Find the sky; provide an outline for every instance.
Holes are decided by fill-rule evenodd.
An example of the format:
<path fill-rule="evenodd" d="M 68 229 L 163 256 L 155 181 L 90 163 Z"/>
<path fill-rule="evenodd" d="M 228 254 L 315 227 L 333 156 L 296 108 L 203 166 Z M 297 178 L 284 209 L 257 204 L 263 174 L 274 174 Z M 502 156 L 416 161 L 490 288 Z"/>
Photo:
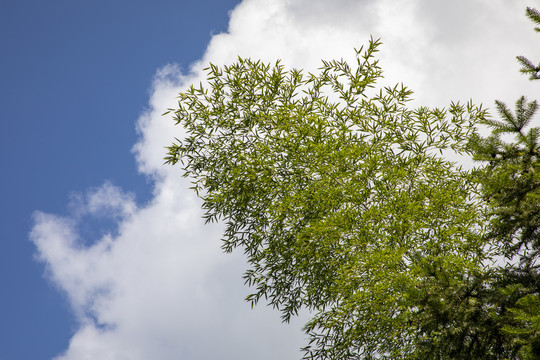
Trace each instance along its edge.
<path fill-rule="evenodd" d="M 246 266 L 242 253 L 223 254 L 219 244 L 221 225 L 203 225 L 201 207 L 178 167 L 164 166 L 165 147 L 183 133 L 164 112 L 175 105 L 177 93 L 191 84 L 204 80 L 203 68 L 210 62 L 220 65 L 231 63 L 239 56 L 270 61 L 281 59 L 285 66 L 317 71 L 322 59 L 353 59 L 354 49 L 366 44 L 371 36 L 383 39 L 379 56 L 385 77 L 381 85 L 403 83 L 414 91 L 414 106 L 448 106 L 451 101 L 472 101 L 490 109 L 497 98 L 512 106 L 520 95 L 540 99 L 538 85 L 518 73 L 517 54 L 540 60 L 540 36 L 524 15 L 526 6 L 540 7 L 538 0 L 392 0 L 255 0 L 147 1 L 24 0 L 2 3 L 0 14 L 0 165 L 3 171 L 0 180 L 0 359 L 46 359 L 71 360 L 94 359 L 299 359 L 306 338 L 301 331 L 306 315 L 282 325 L 278 313 L 261 304 L 253 309 L 243 299 L 250 292 L 241 279 Z"/>

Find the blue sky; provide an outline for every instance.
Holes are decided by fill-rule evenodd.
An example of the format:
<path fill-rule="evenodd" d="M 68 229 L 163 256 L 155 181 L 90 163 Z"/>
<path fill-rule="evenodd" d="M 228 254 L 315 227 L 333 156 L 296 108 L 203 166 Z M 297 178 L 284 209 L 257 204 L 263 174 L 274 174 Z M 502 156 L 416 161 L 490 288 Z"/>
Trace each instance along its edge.
<path fill-rule="evenodd" d="M 151 189 L 145 176 L 138 174 L 135 160 L 131 151 L 137 137 L 134 124 L 146 105 L 153 76 L 157 69 L 169 63 L 175 62 L 187 67 L 191 62 L 201 57 L 211 36 L 227 29 L 228 13 L 238 1 L 220 0 L 188 1 L 85 1 L 46 1 L 4 1 L 0 7 L 0 99 L 2 111 L 0 117 L 0 163 L 3 169 L 0 179 L 0 212 L 3 224 L 0 228 L 0 359 L 50 359 L 66 348 L 71 334 L 76 326 L 64 296 L 43 278 L 44 266 L 33 260 L 34 246 L 28 239 L 33 211 L 38 210 L 65 214 L 71 193 L 99 185 L 106 179 L 136 193 L 137 200 L 143 202 L 148 199 Z"/>
<path fill-rule="evenodd" d="M 319 0 L 83 1 L 19 1 L 2 4 L 0 15 L 0 99 L 1 103 L 0 122 L 0 210 L 0 359 L 48 359 L 77 360 L 86 358 L 171 359 L 293 359 L 303 344 L 302 319 L 288 327 L 280 324 L 279 315 L 261 306 L 253 311 L 242 300 L 248 292 L 240 277 L 245 267 L 241 254 L 225 255 L 219 251 L 219 226 L 202 227 L 197 199 L 189 192 L 177 169 L 161 165 L 165 147 L 180 132 L 161 114 L 174 104 L 177 92 L 202 78 L 202 68 L 210 61 L 219 64 L 230 63 L 239 55 L 271 61 L 281 57 L 286 65 L 316 69 L 321 58 L 347 58 L 372 35 L 382 38 L 381 61 L 388 84 L 403 82 L 415 91 L 416 104 L 445 106 L 452 100 L 472 100 L 490 107 L 497 98 L 511 104 L 522 94 L 535 98 L 539 87 L 519 75 L 515 55 L 540 58 L 537 35 L 523 15 L 530 2 L 497 0 L 418 0 L 396 1 Z"/>

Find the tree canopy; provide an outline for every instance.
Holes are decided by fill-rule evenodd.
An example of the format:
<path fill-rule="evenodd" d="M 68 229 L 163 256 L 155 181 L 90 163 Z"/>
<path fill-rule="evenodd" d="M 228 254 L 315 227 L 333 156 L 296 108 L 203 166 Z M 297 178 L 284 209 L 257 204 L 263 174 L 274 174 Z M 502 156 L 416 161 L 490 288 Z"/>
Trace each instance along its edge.
<path fill-rule="evenodd" d="M 304 329 L 309 339 L 304 349 L 306 359 L 540 359 L 540 128 L 530 126 L 539 104 L 522 97 L 516 102 L 514 112 L 500 100 L 494 104 L 501 120 L 492 119 L 479 105 L 450 103 L 447 109 L 409 106 L 411 91 L 401 84 L 389 88 L 376 86 L 383 73 L 374 56 L 381 42 L 372 39 L 367 47 L 357 50 L 354 67 L 342 60 L 324 61 L 317 73 L 287 68 L 279 62 L 271 64 L 240 58 L 230 66 L 208 66 L 206 85 L 193 86 L 179 95 L 178 108 L 170 110 L 187 135 L 170 146 L 167 163 L 180 163 L 203 202 L 206 221 L 224 221 L 223 249 L 228 252 L 241 248 L 246 254 L 249 266 L 243 277 L 253 291 L 247 298 L 253 305 L 262 300 L 280 311 L 285 322 L 304 308 L 312 315 Z M 537 81 L 540 67 L 523 56 L 517 56 L 522 72 Z M 476 169 L 462 170 L 448 155 L 471 156 L 480 164 Z M 540 25 L 540 12 L 529 7 L 525 14 L 535 23 Z M 478 125 L 490 126 L 492 134 L 485 138 L 479 135 Z"/>
<path fill-rule="evenodd" d="M 465 155 L 475 127 L 485 116 L 484 110 L 471 104 L 451 103 L 447 109 L 421 107 L 413 109 L 407 107 L 412 92 L 402 85 L 376 88 L 382 72 L 374 56 L 381 42 L 371 40 L 368 47 L 357 51 L 357 63 L 352 67 L 344 61 L 324 61 L 318 72 L 306 74 L 297 69 L 287 69 L 279 62 L 271 64 L 240 58 L 232 65 L 221 67 L 210 64 L 207 85 L 192 86 L 179 95 L 178 109 L 173 110 L 176 122 L 185 128 L 186 136 L 169 147 L 168 163 L 182 163 L 185 176 L 192 178 L 193 188 L 202 199 L 207 221 L 221 220 L 227 225 L 222 239 L 225 251 L 242 248 L 250 262 L 244 278 L 254 291 L 247 299 L 255 304 L 261 299 L 279 310 L 286 322 L 304 307 L 313 315 L 304 328 L 310 339 L 304 350 L 306 358 L 329 359 L 366 358 L 439 358 L 440 354 L 478 351 L 461 318 L 475 316 L 474 294 L 478 291 L 485 257 L 485 208 L 479 198 L 478 184 L 471 175 L 444 156 L 447 151 Z M 441 342 L 445 335 L 462 339 L 447 345 Z"/>

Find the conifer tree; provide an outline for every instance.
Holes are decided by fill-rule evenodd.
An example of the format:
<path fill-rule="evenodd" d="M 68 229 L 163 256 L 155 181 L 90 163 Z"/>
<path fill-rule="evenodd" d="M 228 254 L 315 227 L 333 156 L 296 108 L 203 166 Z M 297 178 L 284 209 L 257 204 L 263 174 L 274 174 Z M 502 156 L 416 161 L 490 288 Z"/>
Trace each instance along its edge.
<path fill-rule="evenodd" d="M 503 340 L 504 347 L 511 355 L 511 359 L 540 359 L 540 163 L 540 128 L 531 126 L 539 106 L 536 101 L 528 101 L 524 96 L 516 101 L 514 113 L 502 102 L 496 100 L 496 108 L 501 120 L 485 119 L 485 124 L 492 128 L 492 135 L 487 138 L 474 137 L 472 143 L 476 160 L 489 164 L 478 172 L 478 179 L 482 186 L 483 197 L 489 203 L 491 220 L 490 227 L 487 237 L 494 250 L 493 255 L 506 259 L 505 265 L 495 268 L 491 276 L 483 286 L 491 296 L 486 297 L 486 307 L 493 309 L 497 317 L 493 319 Z M 527 59 L 521 56 L 517 58 L 522 66 L 521 72 L 530 74 L 530 80 L 540 79 L 539 73 L 540 67 L 536 67 Z M 527 8 L 526 14 L 535 23 L 540 24 L 540 14 L 536 9 Z"/>

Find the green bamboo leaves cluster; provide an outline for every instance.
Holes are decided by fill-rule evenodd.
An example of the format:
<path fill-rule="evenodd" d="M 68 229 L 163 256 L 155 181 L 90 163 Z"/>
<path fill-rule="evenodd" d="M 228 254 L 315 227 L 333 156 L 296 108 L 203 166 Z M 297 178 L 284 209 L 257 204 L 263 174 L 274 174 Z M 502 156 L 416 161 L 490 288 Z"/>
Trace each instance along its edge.
<path fill-rule="evenodd" d="M 476 124 L 485 117 L 485 111 L 472 105 L 451 104 L 448 109 L 408 108 L 411 91 L 402 85 L 378 89 L 375 84 L 381 77 L 381 70 L 374 56 L 381 42 L 372 40 L 367 48 L 357 50 L 357 62 L 353 68 L 344 61 L 326 61 L 317 73 L 306 74 L 296 69 L 287 70 L 280 62 L 268 64 L 243 58 L 226 67 L 210 65 L 206 84 L 192 87 L 179 95 L 178 109 L 172 110 L 177 123 L 185 129 L 186 136 L 169 147 L 168 164 L 180 163 L 204 203 L 206 221 L 224 221 L 223 247 L 227 252 L 241 247 L 250 263 L 243 277 L 254 292 L 247 299 L 254 305 L 261 299 L 279 310 L 285 322 L 304 308 L 311 311 L 312 317 L 304 329 L 310 338 L 305 348 L 305 358 L 327 359 L 418 358 L 423 354 L 428 357 L 444 334 L 463 338 L 457 352 L 470 343 L 469 330 L 459 316 L 471 316 L 475 306 L 470 295 L 481 290 L 476 284 L 483 271 L 485 210 L 478 197 L 478 185 L 468 173 L 443 157 L 445 151 L 465 154 Z"/>

